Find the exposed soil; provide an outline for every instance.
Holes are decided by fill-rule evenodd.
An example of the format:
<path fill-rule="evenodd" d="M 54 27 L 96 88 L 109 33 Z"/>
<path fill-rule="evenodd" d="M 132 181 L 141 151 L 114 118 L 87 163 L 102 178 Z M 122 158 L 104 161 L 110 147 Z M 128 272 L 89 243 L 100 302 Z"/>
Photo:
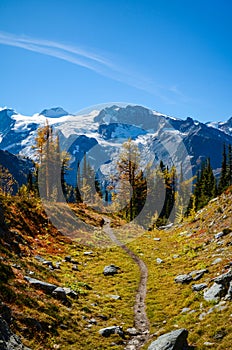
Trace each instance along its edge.
<path fill-rule="evenodd" d="M 134 261 L 138 265 L 140 269 L 140 279 L 136 295 L 134 307 L 134 327 L 136 330 L 136 334 L 132 336 L 128 343 L 124 349 L 127 350 L 136 350 L 141 349 L 142 346 L 148 341 L 149 337 L 149 332 L 150 326 L 149 321 L 146 314 L 146 306 L 145 302 L 146 294 L 146 289 L 148 274 L 148 270 L 146 264 L 132 251 L 124 244 L 117 239 L 114 233 L 112 228 L 110 226 L 110 221 L 108 218 L 104 218 L 105 222 L 104 227 L 104 231 L 111 239 L 114 243 L 122 248 Z"/>

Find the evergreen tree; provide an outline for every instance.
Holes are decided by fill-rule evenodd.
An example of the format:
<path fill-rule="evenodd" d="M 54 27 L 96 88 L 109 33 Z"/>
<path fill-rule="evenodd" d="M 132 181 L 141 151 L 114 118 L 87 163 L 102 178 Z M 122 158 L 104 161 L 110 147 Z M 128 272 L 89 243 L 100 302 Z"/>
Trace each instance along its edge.
<path fill-rule="evenodd" d="M 209 157 L 206 162 L 202 162 L 201 169 L 201 170 L 197 175 L 197 180 L 195 184 L 194 197 L 194 201 L 196 209 L 197 210 L 201 209 L 204 206 L 212 199 L 216 196 L 217 190 L 216 185 L 216 181 L 211 165 Z"/>
<path fill-rule="evenodd" d="M 226 150 L 226 146 L 224 143 L 222 159 L 221 173 L 219 182 L 218 187 L 218 193 L 220 194 L 227 188 L 228 184 L 228 180 L 227 163 L 227 157 Z"/>
<path fill-rule="evenodd" d="M 227 173 L 227 185 L 230 186 L 232 185 L 232 148 L 231 144 L 229 144 L 228 149 L 228 158 Z"/>

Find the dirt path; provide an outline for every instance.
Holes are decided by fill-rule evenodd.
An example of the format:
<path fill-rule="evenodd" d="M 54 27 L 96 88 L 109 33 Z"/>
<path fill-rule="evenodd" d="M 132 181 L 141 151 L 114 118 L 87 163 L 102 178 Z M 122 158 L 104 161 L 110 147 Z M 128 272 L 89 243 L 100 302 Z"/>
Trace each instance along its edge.
<path fill-rule="evenodd" d="M 146 264 L 132 251 L 124 244 L 118 240 L 114 234 L 113 230 L 110 226 L 110 221 L 108 218 L 104 218 L 105 222 L 104 227 L 104 231 L 111 239 L 114 243 L 122 248 L 134 261 L 138 265 L 140 269 L 140 280 L 135 300 L 134 309 L 134 327 L 136 330 L 136 334 L 132 335 L 127 345 L 124 349 L 127 350 L 136 350 L 141 349 L 142 346 L 148 341 L 149 337 L 149 332 L 150 326 L 149 321 L 146 314 L 146 307 L 145 303 L 146 293 L 146 289 L 148 274 L 148 270 Z"/>

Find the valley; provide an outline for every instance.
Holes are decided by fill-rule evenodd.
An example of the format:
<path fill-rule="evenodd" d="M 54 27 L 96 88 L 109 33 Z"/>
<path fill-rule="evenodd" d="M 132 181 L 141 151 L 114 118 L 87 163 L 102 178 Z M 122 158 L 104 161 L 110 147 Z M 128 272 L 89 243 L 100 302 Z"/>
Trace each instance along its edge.
<path fill-rule="evenodd" d="M 24 200 L 17 198 L 1 198 L 2 207 L 1 224 L 1 272 L 2 276 L 0 293 L 2 306 L 10 308 L 10 328 L 21 337 L 23 344 L 32 349 L 92 349 L 93 345 L 96 349 L 129 349 L 130 339 L 134 340 L 130 328 L 139 328 L 134 317 L 134 306 L 140 278 L 139 268 L 134 262 L 135 255 L 145 263 L 148 269 L 146 304 L 146 312 L 150 325 L 148 342 L 142 348 L 146 349 L 149 344 L 162 334 L 178 329 L 186 328 L 189 332 L 188 343 L 198 349 L 230 349 L 231 339 L 231 330 L 230 321 L 232 308 L 230 298 L 225 298 L 226 290 L 210 301 L 204 300 L 204 289 L 197 292 L 192 290 L 192 284 L 205 283 L 208 290 L 212 285 L 212 279 L 231 270 L 231 208 L 232 193 L 230 189 L 215 199 L 188 221 L 169 228 L 150 231 L 141 231 L 139 237 L 127 242 L 127 252 L 115 244 L 99 248 L 92 244 L 82 245 L 60 234 L 49 222 L 39 202 L 35 205 L 32 200 Z M 67 302 L 31 285 L 25 279 L 25 275 L 61 287 L 68 287 L 76 293 L 76 297 L 67 296 Z M 90 222 L 94 223 L 96 240 L 103 234 L 99 215 L 83 206 L 76 209 Z M 178 275 L 189 274 L 204 269 L 208 271 L 196 282 L 190 279 L 188 283 L 176 283 L 175 279 Z M 123 333 L 104 337 L 99 332 L 103 328 L 119 326 Z M 120 268 L 114 275 L 103 275 L 104 268 L 112 264 Z M 111 217 L 111 226 L 117 227 L 117 232 L 122 229 L 126 235 L 123 223 Z M 110 224 L 106 222 L 107 234 L 112 234 Z M 132 252 L 132 258 L 128 256 L 128 251 Z M 131 231 L 140 229 L 132 226 Z M 219 232 L 225 232 L 220 237 Z"/>

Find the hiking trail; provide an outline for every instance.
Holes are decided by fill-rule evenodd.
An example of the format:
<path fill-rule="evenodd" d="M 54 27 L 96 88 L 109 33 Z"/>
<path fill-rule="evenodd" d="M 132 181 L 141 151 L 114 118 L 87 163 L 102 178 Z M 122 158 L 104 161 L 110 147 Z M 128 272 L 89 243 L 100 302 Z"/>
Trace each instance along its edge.
<path fill-rule="evenodd" d="M 147 288 L 148 270 L 146 265 L 142 259 L 141 259 L 131 250 L 124 244 L 118 240 L 114 233 L 112 228 L 110 226 L 110 219 L 104 218 L 105 223 L 103 229 L 104 231 L 116 245 L 120 246 L 134 261 L 139 267 L 140 271 L 140 279 L 135 299 L 134 310 L 134 327 L 137 331 L 135 335 L 131 335 L 131 338 L 124 349 L 127 350 L 138 350 L 148 341 L 149 337 L 149 332 L 150 326 L 148 318 L 147 318 L 145 301 Z"/>

